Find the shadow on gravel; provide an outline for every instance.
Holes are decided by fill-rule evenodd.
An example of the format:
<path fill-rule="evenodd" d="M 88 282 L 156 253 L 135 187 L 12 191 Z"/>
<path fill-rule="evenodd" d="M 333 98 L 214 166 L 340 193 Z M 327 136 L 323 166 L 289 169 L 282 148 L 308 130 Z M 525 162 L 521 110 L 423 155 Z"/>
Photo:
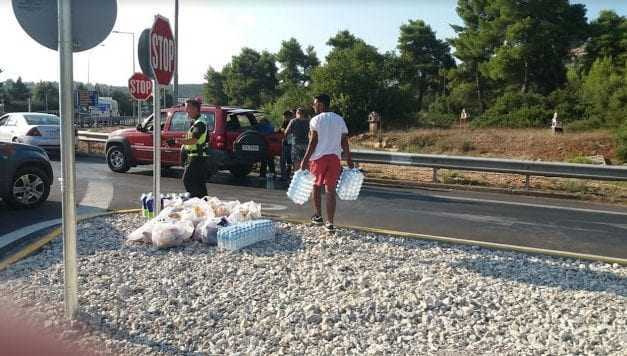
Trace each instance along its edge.
<path fill-rule="evenodd" d="M 143 345 L 152 348 L 157 347 L 159 352 L 163 352 L 170 355 L 189 354 L 180 350 L 178 347 L 169 343 L 152 339 L 145 336 L 131 336 L 127 330 L 116 326 L 107 321 L 108 315 L 100 313 L 96 313 L 92 314 L 88 313 L 80 313 L 80 319 L 94 329 L 106 334 L 109 338 L 137 345 Z"/>
<path fill-rule="evenodd" d="M 522 260 L 517 258 L 503 258 L 496 261 L 488 259 L 492 256 L 482 256 L 474 258 L 469 258 L 450 264 L 455 268 L 465 269 L 479 274 L 485 277 L 490 277 L 508 280 L 532 285 L 550 287 L 576 291 L 605 292 L 627 298 L 627 278 L 623 277 L 611 272 L 595 271 L 585 268 L 581 269 L 575 266 L 561 265 L 564 263 L 558 260 L 553 264 L 546 261 L 535 261 L 527 259 Z"/>

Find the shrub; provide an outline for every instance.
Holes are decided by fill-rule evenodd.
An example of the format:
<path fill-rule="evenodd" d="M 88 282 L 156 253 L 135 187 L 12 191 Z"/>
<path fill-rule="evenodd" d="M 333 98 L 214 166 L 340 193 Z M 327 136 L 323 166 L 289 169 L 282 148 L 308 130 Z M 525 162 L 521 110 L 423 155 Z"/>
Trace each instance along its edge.
<path fill-rule="evenodd" d="M 477 120 L 470 123 L 474 127 L 486 127 L 490 126 L 514 128 L 541 127 L 547 126 L 552 114 L 546 107 L 544 98 L 538 94 L 532 93 L 523 93 L 516 91 L 508 91 L 496 100 L 494 104 Z"/>
<path fill-rule="evenodd" d="M 627 120 L 625 120 L 622 126 L 618 129 L 617 134 L 617 144 L 618 148 L 617 153 L 618 158 L 624 162 L 627 162 Z"/>

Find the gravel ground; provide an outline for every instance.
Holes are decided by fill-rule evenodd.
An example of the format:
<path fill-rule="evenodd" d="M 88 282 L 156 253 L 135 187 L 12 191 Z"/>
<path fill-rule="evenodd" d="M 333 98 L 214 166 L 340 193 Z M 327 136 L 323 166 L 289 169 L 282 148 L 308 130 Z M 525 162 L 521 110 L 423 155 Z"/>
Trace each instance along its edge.
<path fill-rule="evenodd" d="M 129 355 L 152 354 L 330 354 L 541 355 L 624 355 L 627 348 L 627 267 L 409 240 L 343 230 L 328 238 L 321 228 L 278 223 L 278 238 L 237 252 L 225 252 L 193 242 L 179 248 L 162 251 L 147 245 L 125 243 L 125 236 L 143 222 L 136 214 L 92 219 L 79 225 L 79 295 L 81 307 L 80 321 L 69 323 L 63 319 L 62 243 L 59 238 L 39 252 L 0 273 L 0 295 L 18 304 L 51 333 L 71 343 L 95 346 L 98 351 Z"/>

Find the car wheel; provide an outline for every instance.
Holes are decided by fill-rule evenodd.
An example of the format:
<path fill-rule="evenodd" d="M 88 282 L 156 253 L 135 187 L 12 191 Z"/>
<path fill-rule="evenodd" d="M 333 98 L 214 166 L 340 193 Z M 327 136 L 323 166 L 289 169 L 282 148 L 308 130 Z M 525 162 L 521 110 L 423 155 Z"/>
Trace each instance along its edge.
<path fill-rule="evenodd" d="M 122 173 L 127 172 L 130 168 L 128 162 L 128 158 L 124 150 L 121 146 L 116 145 L 111 147 L 107 150 L 107 162 L 110 169 L 115 172 Z"/>
<path fill-rule="evenodd" d="M 245 177 L 252 171 L 253 165 L 238 165 L 236 166 L 232 166 L 228 169 L 232 175 L 237 178 L 241 178 Z"/>
<path fill-rule="evenodd" d="M 36 167 L 25 167 L 18 170 L 11 181 L 8 193 L 4 199 L 9 206 L 16 208 L 28 208 L 37 207 L 48 198 L 50 191 L 50 178 L 40 169 Z"/>

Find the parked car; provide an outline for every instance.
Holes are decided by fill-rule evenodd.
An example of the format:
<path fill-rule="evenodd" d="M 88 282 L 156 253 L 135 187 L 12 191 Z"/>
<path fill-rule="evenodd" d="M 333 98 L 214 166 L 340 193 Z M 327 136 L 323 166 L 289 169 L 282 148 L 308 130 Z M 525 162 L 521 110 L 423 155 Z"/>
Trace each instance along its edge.
<path fill-rule="evenodd" d="M 25 112 L 26 113 L 11 113 L 3 115 L 0 119 L 0 141 L 5 141 L 28 144 L 38 146 L 50 152 L 59 152 L 60 148 L 60 120 L 58 116 L 49 114 Z"/>
<path fill-rule="evenodd" d="M 236 177 L 243 177 L 250 173 L 254 164 L 273 157 L 280 156 L 281 152 L 282 133 L 262 134 L 257 131 L 258 117 L 261 113 L 255 110 L 239 108 L 201 105 L 201 114 L 207 122 L 208 138 L 211 151 L 210 155 L 215 169 L 227 169 Z M 105 147 L 107 161 L 110 169 L 116 172 L 127 172 L 131 167 L 153 163 L 153 119 L 151 115 L 135 128 L 119 130 L 110 134 Z M 180 140 L 186 136 L 191 124 L 188 118 L 183 105 L 161 110 L 162 129 L 161 134 L 161 159 L 162 167 L 183 166 L 185 159 L 185 153 L 181 149 Z M 174 139 L 176 143 L 172 145 L 167 144 L 168 139 Z"/>
<path fill-rule="evenodd" d="M 30 208 L 38 206 L 48 199 L 53 178 L 53 171 L 47 154 L 43 149 L 35 146 L 8 142 L 0 142 L 0 196 L 7 205 L 17 208 Z"/>

